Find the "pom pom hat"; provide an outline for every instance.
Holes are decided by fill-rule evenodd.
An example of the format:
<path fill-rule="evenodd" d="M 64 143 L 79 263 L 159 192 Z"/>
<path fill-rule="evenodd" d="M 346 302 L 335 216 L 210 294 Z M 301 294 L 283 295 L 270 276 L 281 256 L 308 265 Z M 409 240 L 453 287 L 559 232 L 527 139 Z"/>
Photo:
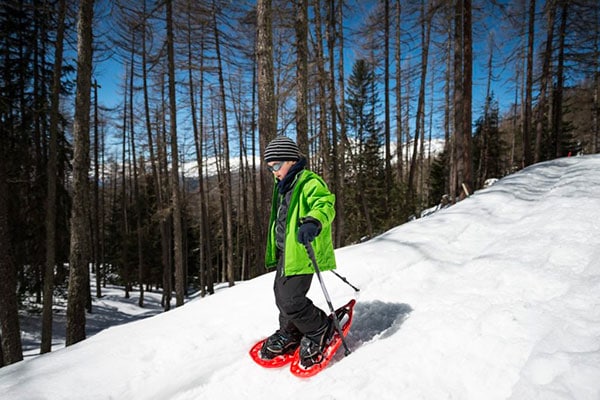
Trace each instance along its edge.
<path fill-rule="evenodd" d="M 279 136 L 274 139 L 267 145 L 265 150 L 264 157 L 266 162 L 279 161 L 296 161 L 300 159 L 300 152 L 298 147 L 296 143 L 291 139 L 285 136 Z"/>

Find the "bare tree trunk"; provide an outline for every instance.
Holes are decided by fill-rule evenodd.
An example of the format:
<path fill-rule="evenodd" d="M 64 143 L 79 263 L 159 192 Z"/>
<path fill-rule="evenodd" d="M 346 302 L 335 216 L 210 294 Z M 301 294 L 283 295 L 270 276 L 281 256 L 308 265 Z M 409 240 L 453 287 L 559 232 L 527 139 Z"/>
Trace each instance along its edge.
<path fill-rule="evenodd" d="M 543 139 L 544 130 L 548 127 L 546 123 L 548 110 L 547 101 L 548 82 L 550 81 L 550 70 L 553 47 L 553 43 L 554 23 L 556 11 L 556 0 L 550 0 L 546 3 L 547 23 L 547 33 L 545 50 L 543 54 L 543 62 L 540 83 L 540 91 L 538 99 L 536 122 L 536 137 L 534 155 L 534 163 L 542 161 L 542 151 L 541 147 Z"/>
<path fill-rule="evenodd" d="M 596 153 L 600 151 L 600 24 L 595 24 L 594 45 L 594 76 L 593 80 L 594 82 L 593 111 L 594 109 L 593 118 L 593 126 L 592 153 Z M 600 9 L 596 8 L 595 13 L 596 16 L 595 21 L 599 20 Z"/>
<path fill-rule="evenodd" d="M 0 135 L 0 278 L 0 366 L 15 363 L 23 359 L 18 310 L 17 285 L 17 271 L 14 261 L 14 250 L 11 243 L 9 220 L 9 162 L 11 158 L 8 153 L 11 145 L 4 129 Z"/>
<path fill-rule="evenodd" d="M 268 142 L 275 138 L 276 134 L 277 118 L 277 109 L 274 94 L 273 42 L 272 35 L 272 17 L 271 0 L 257 0 L 257 52 L 258 75 L 257 83 L 258 89 L 258 127 L 261 159 Z M 270 199 L 270 191 L 268 189 L 272 183 L 272 179 L 267 181 L 266 174 L 261 174 L 261 204 L 267 204 Z M 266 236 L 267 217 L 263 207 L 256 207 L 261 214 L 260 220 L 263 225 L 262 236 Z M 264 259 L 264 250 L 261 245 L 260 259 Z"/>
<path fill-rule="evenodd" d="M 339 168 L 335 189 L 336 197 L 336 217 L 334 221 L 335 225 L 335 240 L 334 245 L 342 248 L 345 244 L 345 226 L 346 214 L 345 216 L 346 193 L 344 182 L 346 167 L 345 157 L 346 151 L 346 116 L 345 93 L 344 60 L 344 29 L 338 29 L 338 89 L 340 121 L 340 127 L 339 144 L 336 153 L 337 160 L 336 164 Z M 344 19 L 343 15 L 344 5 L 344 1 L 340 0 L 338 4 L 338 22 L 340 27 L 344 27 Z"/>
<path fill-rule="evenodd" d="M 213 149 L 216 160 L 215 164 L 218 186 L 220 195 L 218 199 L 220 208 L 220 214 L 222 231 L 218 232 L 221 234 L 219 238 L 221 243 L 219 247 L 221 255 L 221 259 L 217 264 L 218 266 L 217 281 L 221 282 L 227 279 L 227 234 L 226 229 L 227 221 L 225 186 L 223 153 L 221 149 L 221 140 L 219 132 L 219 117 L 218 113 L 213 111 L 211 114 L 211 128 Z"/>
<path fill-rule="evenodd" d="M 184 305 L 185 285 L 185 280 L 183 256 L 183 241 L 181 199 L 179 184 L 179 155 L 177 138 L 177 121 L 176 117 L 177 113 L 175 85 L 175 71 L 174 48 L 172 4 L 172 0 L 166 0 L 167 55 L 168 59 L 168 85 L 170 132 L 171 148 L 171 157 L 172 163 L 171 168 L 172 200 L 174 235 L 175 286 L 176 298 L 176 306 Z"/>
<path fill-rule="evenodd" d="M 142 59 L 141 63 L 142 71 L 142 83 L 144 110 L 144 114 L 151 168 L 153 181 L 157 198 L 157 208 L 159 211 L 158 223 L 161 240 L 161 263 L 163 271 L 169 271 L 168 275 L 168 285 L 164 285 L 165 292 L 170 286 L 170 246 L 166 243 L 170 243 L 169 227 L 169 217 L 165 211 L 166 205 L 164 193 L 166 185 L 162 184 L 163 180 L 160 165 L 163 153 L 161 150 L 160 129 L 157 127 L 157 149 L 156 154 L 152 130 L 151 116 L 149 103 L 148 82 L 148 73 L 146 41 L 147 28 L 143 25 L 140 30 L 142 35 Z M 169 294 L 169 302 L 164 301 L 165 297 L 163 294 L 163 307 L 170 308 L 170 292 Z M 144 0 L 143 7 L 143 15 L 146 15 L 146 1 Z"/>
<path fill-rule="evenodd" d="M 214 269 L 212 265 L 212 251 L 211 247 L 212 239 L 209 230 L 208 189 L 204 180 L 204 174 L 201 169 L 202 173 L 199 178 L 200 196 L 200 200 L 202 203 L 200 211 L 202 217 L 203 225 L 201 228 L 204 239 L 205 237 L 204 244 L 206 250 L 205 261 L 205 281 L 208 294 L 214 294 Z M 203 125 L 204 117 L 204 96 L 204 74 L 203 63 L 202 61 L 200 72 L 201 70 L 200 85 L 200 105 L 201 103 L 199 119 L 201 122 L 199 134 L 199 150 L 202 155 L 203 153 L 204 139 L 204 123 Z M 204 42 L 202 42 L 202 49 L 204 49 Z"/>
<path fill-rule="evenodd" d="M 552 116 L 553 116 L 553 122 L 555 150 L 556 157 L 561 157 L 563 154 L 563 131 L 563 123 L 562 119 L 563 115 L 563 108 L 562 104 L 564 80 L 564 64 L 565 40 L 569 1 L 563 1 L 561 8 L 561 22 L 558 34 L 559 41 L 558 48 L 559 53 L 558 58 L 556 76 L 557 74 L 556 85 L 556 89 L 553 98 L 554 104 Z"/>
<path fill-rule="evenodd" d="M 428 63 L 428 57 L 430 41 L 431 23 L 431 9 L 427 12 L 429 16 L 425 15 L 424 5 L 422 5 L 423 9 L 422 14 L 422 42 L 421 65 L 421 71 L 419 91 L 417 107 L 417 113 L 415 117 L 416 123 L 413 151 L 412 155 L 408 181 L 408 190 L 412 198 L 416 195 L 415 181 L 416 171 L 416 164 L 418 149 L 419 138 L 424 130 L 423 121 L 425 106 L 425 92 Z"/>
<path fill-rule="evenodd" d="M 592 153 L 596 153 L 600 151 L 600 23 L 596 23 L 594 27 L 593 44 L 594 65 L 593 74 L 594 74 L 593 81 L 593 110 L 594 110 L 592 118 L 593 118 L 592 147 Z M 595 21 L 600 21 L 600 8 L 596 7 L 594 11 Z"/>
<path fill-rule="evenodd" d="M 93 242 L 92 246 L 93 254 L 93 260 L 96 277 L 96 297 L 101 299 L 102 293 L 101 282 L 102 278 L 101 255 L 101 243 L 102 231 L 101 227 L 100 196 L 99 190 L 100 174 L 100 134 L 99 130 L 98 101 L 98 90 L 99 86 L 94 79 L 94 166 L 93 199 L 94 203 L 92 208 L 93 212 L 93 230 L 92 228 Z"/>
<path fill-rule="evenodd" d="M 276 135 L 276 111 L 274 93 L 273 49 L 272 28 L 272 17 L 271 0 L 258 0 L 257 5 L 257 27 L 258 31 L 257 42 L 258 88 L 258 106 L 259 114 L 258 124 L 261 147 L 261 156 L 264 149 L 270 140 L 274 139 Z M 270 198 L 270 194 L 263 194 L 266 198 Z"/>
<path fill-rule="evenodd" d="M 486 95 L 484 105 L 483 120 L 479 153 L 479 165 L 477 166 L 477 170 L 475 182 L 478 187 L 481 187 L 487 178 L 489 162 L 488 156 L 489 152 L 488 152 L 490 137 L 490 130 L 489 115 L 491 103 L 491 83 L 493 75 L 493 51 L 494 47 L 493 42 L 490 38 L 488 65 L 488 72 L 486 86 Z"/>
<path fill-rule="evenodd" d="M 396 0 L 395 44 L 396 48 L 395 55 L 395 66 L 396 70 L 395 75 L 395 80 L 396 86 L 395 88 L 396 104 L 396 135 L 397 184 L 400 185 L 404 180 L 404 170 L 403 166 L 404 162 L 403 157 L 403 144 L 402 113 L 402 65 L 401 67 L 402 57 L 401 28 L 401 0 Z"/>
<path fill-rule="evenodd" d="M 434 123 L 433 121 L 435 112 L 433 111 L 436 107 L 434 99 L 435 97 L 435 88 L 436 84 L 435 73 L 435 68 L 432 68 L 432 72 L 430 82 L 430 94 L 431 98 L 429 106 L 428 125 L 427 154 L 426 168 L 421 176 L 424 199 L 424 204 L 429 205 L 430 203 L 430 192 L 428 183 L 429 181 L 429 174 L 431 170 L 431 166 L 433 161 L 432 148 L 432 134 L 434 127 Z M 423 150 L 423 156 L 426 154 Z"/>
<path fill-rule="evenodd" d="M 102 266 L 100 269 L 101 273 L 99 277 L 97 277 L 97 285 L 105 287 L 106 285 L 106 275 L 104 272 L 105 262 L 105 218 L 106 190 L 102 190 L 102 194 L 99 198 L 99 237 L 99 261 Z M 101 151 L 99 157 L 100 171 L 99 175 L 102 182 L 106 182 L 105 177 L 105 168 L 106 164 L 105 157 L 105 133 L 103 128 L 100 138 L 100 149 Z M 101 290 L 97 291 L 101 294 Z"/>
<path fill-rule="evenodd" d="M 403 113 L 403 120 L 402 124 L 406 139 L 405 146 L 406 151 L 404 156 L 405 156 L 404 162 L 408 170 L 405 172 L 408 181 L 408 175 L 410 167 L 410 152 L 408 151 L 411 139 L 410 132 L 411 101 L 410 100 L 412 92 L 412 79 L 404 79 L 405 93 L 403 103 L 405 109 Z"/>
<path fill-rule="evenodd" d="M 453 159 L 454 150 L 451 141 L 451 88 L 452 57 L 453 44 L 452 35 L 452 30 L 450 22 L 448 25 L 448 33 L 446 55 L 445 82 L 444 95 L 444 151 L 445 155 L 444 160 L 448 175 L 445 177 L 444 194 L 450 194 L 451 198 L 454 199 L 454 193 L 451 191 L 453 187 L 451 181 L 453 176 L 451 165 L 454 166 Z"/>
<path fill-rule="evenodd" d="M 233 199 L 232 192 L 231 176 L 230 157 L 229 141 L 228 122 L 224 80 L 220 46 L 219 33 L 216 17 L 216 9 L 213 16 L 215 44 L 218 67 L 218 76 L 221 101 L 221 107 L 223 130 L 223 139 L 224 161 L 225 166 L 224 171 L 224 203 L 226 236 L 225 241 L 227 277 L 229 286 L 234 286 L 235 282 L 234 257 L 233 222 L 233 208 L 232 203 Z"/>
<path fill-rule="evenodd" d="M 122 184 L 121 189 L 122 227 L 122 234 L 124 238 L 128 236 L 130 231 L 129 226 L 128 208 L 129 208 L 127 187 L 128 177 L 126 167 L 131 164 L 127 157 L 127 118 L 128 112 L 127 105 L 129 100 L 128 97 L 129 87 L 127 83 L 129 72 L 126 68 L 124 83 L 123 116 L 122 124 L 121 173 Z M 121 248 L 121 258 L 125 292 L 125 298 L 130 299 L 130 286 L 131 282 L 129 253 L 128 249 L 129 241 L 124 239 Z"/>
<path fill-rule="evenodd" d="M 295 21 L 296 43 L 296 84 L 297 88 L 296 111 L 296 117 L 297 143 L 302 154 L 309 155 L 308 134 L 308 118 L 307 114 L 308 108 L 308 15 L 308 0 L 296 0 L 296 17 Z"/>
<path fill-rule="evenodd" d="M 59 0 L 59 9 L 55 54 L 54 58 L 50 122 L 50 132 L 49 155 L 47 169 L 47 175 L 48 193 L 46 207 L 46 264 L 44 278 L 42 324 L 42 332 L 40 353 L 43 354 L 51 351 L 53 314 L 52 314 L 54 279 L 54 272 L 56 261 L 56 216 L 57 208 L 56 204 L 57 190 L 57 167 L 58 135 L 59 107 L 61 83 L 61 77 L 63 54 L 63 46 L 65 26 L 66 0 Z"/>
<path fill-rule="evenodd" d="M 315 40 L 315 61 L 317 68 L 317 97 L 316 101 L 318 105 L 319 122 L 318 135 L 320 142 L 320 151 L 322 163 L 322 175 L 325 180 L 329 181 L 330 170 L 329 155 L 329 148 L 327 130 L 327 96 L 326 92 L 327 78 L 327 73 L 325 70 L 325 59 L 323 45 L 322 23 L 321 14 L 321 0 L 314 0 Z"/>
<path fill-rule="evenodd" d="M 0 359 L 0 366 L 14 363 L 23 360 L 18 311 L 16 276 L 17 276 L 13 261 L 12 248 L 10 242 L 8 215 L 8 196 L 9 192 L 8 183 L 8 171 L 6 163 L 9 158 L 5 151 L 9 147 L 2 137 L 0 140 L 1 147 L 0 156 L 0 275 L 3 279 L 0 279 L 0 324 L 2 357 Z"/>
<path fill-rule="evenodd" d="M 208 247 L 207 241 L 208 237 L 205 233 L 206 229 L 205 196 L 204 190 L 203 151 L 204 137 L 203 126 L 203 102 L 204 42 L 204 34 L 201 33 L 200 41 L 199 68 L 200 74 L 198 96 L 199 94 L 199 107 L 196 103 L 196 90 L 195 86 L 192 66 L 194 63 L 192 45 L 192 31 L 191 14 L 189 9 L 192 5 L 192 1 L 188 0 L 188 35 L 187 39 L 188 51 L 188 83 L 190 91 L 190 109 L 192 120 L 192 125 L 198 172 L 198 181 L 199 185 L 198 194 L 198 227 L 199 243 L 198 248 L 199 256 L 198 265 L 199 269 L 198 276 L 200 291 L 202 297 L 206 296 L 207 290 L 207 265 L 206 250 Z"/>
<path fill-rule="evenodd" d="M 462 0 L 457 0 L 454 9 L 454 61 L 453 59 L 454 67 L 454 92 L 453 96 L 454 110 L 454 150 L 452 160 L 452 170 L 454 175 L 452 178 L 453 185 L 451 189 L 452 200 L 454 201 L 460 192 L 459 186 L 463 180 L 463 167 L 462 160 L 464 151 L 463 126 L 464 110 L 463 112 L 464 102 L 464 98 L 463 77 L 462 73 L 463 67 L 463 29 Z"/>
<path fill-rule="evenodd" d="M 329 0 L 327 10 L 328 14 L 326 28 L 329 59 L 329 80 L 328 84 L 329 88 L 329 108 L 331 115 L 331 148 L 329 145 L 329 135 L 322 135 L 325 139 L 325 145 L 324 158 L 326 166 L 331 166 L 332 174 L 332 178 L 327 172 L 324 176 L 333 184 L 333 190 L 337 192 L 337 184 L 340 171 L 338 160 L 339 152 L 338 145 L 339 141 L 337 112 L 335 74 L 335 43 L 338 35 L 337 28 L 335 0 Z"/>
<path fill-rule="evenodd" d="M 251 114 L 251 146 L 252 162 L 251 173 L 252 187 L 251 191 L 252 205 L 256 211 L 253 213 L 253 224 L 252 237 L 254 243 L 260 243 L 258 239 L 261 233 L 261 225 L 262 217 L 260 211 L 263 208 L 258 206 L 259 191 L 260 179 L 257 179 L 257 175 L 263 176 L 263 174 L 257 173 L 256 156 L 260 149 L 257 149 L 255 145 L 257 143 L 256 138 L 257 128 L 256 114 L 254 111 L 256 109 L 257 99 L 257 92 L 256 88 L 257 84 L 257 69 L 256 64 L 254 62 L 252 80 L 252 98 L 251 109 L 253 112 Z M 262 261 L 262 255 L 261 251 L 255 251 L 253 267 L 254 272 L 253 276 L 257 276 L 263 271 L 260 261 Z M 264 246 L 258 246 L 262 249 Z"/>
<path fill-rule="evenodd" d="M 243 91 L 240 84 L 237 93 L 232 92 L 232 99 L 238 135 L 239 157 L 239 167 L 238 203 L 237 234 L 236 247 L 238 250 L 238 264 L 241 266 L 240 279 L 244 280 L 250 277 L 248 265 L 251 249 L 248 247 L 251 242 L 251 230 L 250 211 L 248 203 L 249 190 L 249 186 L 247 145 L 244 132 L 246 128 L 242 111 L 243 103 L 241 98 Z"/>
<path fill-rule="evenodd" d="M 391 136 L 390 127 L 391 123 L 390 118 L 390 64 L 389 60 L 390 46 L 390 0 L 384 0 L 384 44 L 384 104 L 384 129 L 385 151 L 385 199 L 384 212 L 391 219 L 389 208 L 391 198 L 392 178 L 391 155 Z"/>
<path fill-rule="evenodd" d="M 526 75 L 525 98 L 524 110 L 523 131 L 523 167 L 530 165 L 532 162 L 530 139 L 532 128 L 532 101 L 533 79 L 533 67 L 534 39 L 535 33 L 534 29 L 535 19 L 535 0 L 530 0 L 529 5 L 528 28 L 528 36 L 527 59 Z"/>
<path fill-rule="evenodd" d="M 169 192 L 172 192 L 168 171 L 167 151 L 166 147 L 167 137 L 166 116 L 164 86 L 164 82 L 161 83 L 161 105 L 162 109 L 160 113 L 162 117 L 157 126 L 161 126 L 157 136 L 158 160 L 159 174 L 162 178 L 156 190 L 163 190 L 163 186 L 166 186 L 165 197 L 165 207 L 160 211 L 161 225 L 160 223 L 161 235 L 161 252 L 163 268 L 163 296 L 161 300 L 162 305 L 165 311 L 169 311 L 171 307 L 171 303 L 173 286 L 172 278 L 173 268 L 172 262 L 173 246 L 173 212 L 167 205 L 167 197 Z"/>
<path fill-rule="evenodd" d="M 464 40 L 463 77 L 464 105 L 463 107 L 464 117 L 462 121 L 463 125 L 463 156 L 462 160 L 463 166 L 463 184 L 466 185 L 467 190 L 473 191 L 473 173 L 472 150 L 472 77 L 473 73 L 472 58 L 472 19 L 471 0 L 463 0 L 463 36 Z M 470 193 L 462 193 L 466 196 Z"/>
<path fill-rule="evenodd" d="M 135 47 L 135 35 L 132 33 L 132 46 L 130 72 L 129 94 L 130 98 L 129 102 L 130 130 L 130 141 L 133 170 L 133 178 L 134 182 L 133 187 L 136 218 L 136 232 L 137 244 L 138 266 L 138 276 L 140 291 L 138 301 L 140 307 L 144 307 L 144 279 L 145 275 L 144 270 L 143 240 L 142 233 L 142 210 L 140 198 L 137 160 L 135 142 L 135 125 L 133 101 L 134 81 L 134 54 L 133 50 Z"/>
<path fill-rule="evenodd" d="M 71 245 L 66 330 L 66 346 L 72 345 L 86 338 L 85 328 L 86 322 L 85 312 L 88 278 L 88 268 L 90 259 L 89 240 L 88 208 L 89 204 L 89 186 L 88 175 L 90 163 L 89 156 L 89 125 L 90 97 L 92 62 L 92 25 L 94 0 L 81 0 L 78 19 L 78 59 L 75 113 L 73 129 L 74 143 L 73 174 L 73 205 L 71 219 Z"/>
<path fill-rule="evenodd" d="M 0 368 L 4 366 L 5 365 L 3 351 L 2 340 L 2 336 L 0 333 Z M 19 342 L 20 344 L 20 339 Z M 17 311 L 18 313 L 18 310 Z"/>

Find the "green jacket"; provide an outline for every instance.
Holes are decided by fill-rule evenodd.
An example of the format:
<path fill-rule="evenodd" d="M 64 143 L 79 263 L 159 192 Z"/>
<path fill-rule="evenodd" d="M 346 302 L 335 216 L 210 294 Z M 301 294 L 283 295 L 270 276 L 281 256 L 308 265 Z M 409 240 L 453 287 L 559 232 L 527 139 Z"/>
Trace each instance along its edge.
<path fill-rule="evenodd" d="M 335 216 L 335 195 L 329 191 L 326 184 L 320 176 L 309 170 L 304 170 L 298 173 L 291 197 L 287 216 L 284 257 L 284 272 L 285 276 L 315 273 L 315 270 L 304 246 L 296 240 L 301 218 L 311 217 L 317 219 L 321 224 L 321 230 L 312 243 L 318 266 L 321 271 L 335 269 L 335 257 L 331 231 L 331 224 Z M 277 248 L 275 240 L 275 222 L 280 194 L 276 185 L 273 192 L 272 204 L 265 259 L 267 268 L 277 267 Z"/>

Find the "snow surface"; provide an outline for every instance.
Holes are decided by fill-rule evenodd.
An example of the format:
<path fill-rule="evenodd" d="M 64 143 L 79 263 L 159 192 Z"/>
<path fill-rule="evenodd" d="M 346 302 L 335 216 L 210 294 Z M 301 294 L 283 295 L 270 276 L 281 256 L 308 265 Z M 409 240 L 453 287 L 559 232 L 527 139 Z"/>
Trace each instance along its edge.
<path fill-rule="evenodd" d="M 503 179 L 458 204 L 427 217 L 403 225 L 367 242 L 337 250 L 338 272 L 361 289 L 348 342 L 353 353 L 346 358 L 340 353 L 323 372 L 309 379 L 296 378 L 286 369 L 268 370 L 255 365 L 247 354 L 254 342 L 276 329 L 277 313 L 272 294 L 272 273 L 218 291 L 214 296 L 193 299 L 175 310 L 105 330 L 80 343 L 0 369 L 0 395 L 4 400 L 69 399 L 400 399 L 536 399 L 599 400 L 600 392 L 600 155 L 560 159 L 535 165 Z M 340 306 L 356 293 L 329 271 L 323 275 L 334 305 Z M 320 306 L 327 308 L 316 278 L 309 296 Z"/>

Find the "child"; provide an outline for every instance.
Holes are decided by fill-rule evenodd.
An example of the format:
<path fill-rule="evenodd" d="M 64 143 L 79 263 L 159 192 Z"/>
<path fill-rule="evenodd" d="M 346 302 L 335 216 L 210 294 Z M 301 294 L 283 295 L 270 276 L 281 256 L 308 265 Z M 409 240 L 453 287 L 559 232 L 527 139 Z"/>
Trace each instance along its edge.
<path fill-rule="evenodd" d="M 300 346 L 300 362 L 304 367 L 308 367 L 320 361 L 320 355 L 333 331 L 331 319 L 306 296 L 311 285 L 314 269 L 305 247 L 312 242 L 317 262 L 321 270 L 330 270 L 335 268 L 335 257 L 331 234 L 331 224 L 335 216 L 335 197 L 320 176 L 305 168 L 307 162 L 300 152 L 295 142 L 284 136 L 279 136 L 267 145 L 264 156 L 267 167 L 274 175 L 276 182 L 273 194 L 271 214 L 268 229 L 266 253 L 266 268 L 276 267 L 274 286 L 275 299 L 279 312 L 279 329 L 266 340 L 261 350 L 261 358 L 271 359 L 279 355 L 293 352 Z"/>

